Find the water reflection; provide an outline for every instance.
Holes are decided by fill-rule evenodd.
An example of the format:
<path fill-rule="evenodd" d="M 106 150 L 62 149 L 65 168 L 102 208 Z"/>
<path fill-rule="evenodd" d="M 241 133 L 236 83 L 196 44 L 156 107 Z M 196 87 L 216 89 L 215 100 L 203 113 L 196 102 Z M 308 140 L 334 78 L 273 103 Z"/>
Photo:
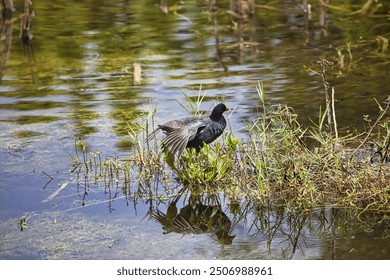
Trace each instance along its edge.
<path fill-rule="evenodd" d="M 222 207 L 219 201 L 217 200 L 217 204 L 211 204 L 210 197 L 205 198 L 201 196 L 191 195 L 183 201 L 183 205 L 178 212 L 177 203 L 183 193 L 183 189 L 173 199 L 168 202 L 166 213 L 164 213 L 158 209 L 154 210 L 151 214 L 152 218 L 162 225 L 164 235 L 171 232 L 182 234 L 215 234 L 216 238 L 219 243 L 228 245 L 232 243 L 235 235 L 229 235 L 232 229 L 232 223 L 226 214 L 222 211 Z"/>
<path fill-rule="evenodd" d="M 228 72 L 228 67 L 225 61 L 224 54 L 231 56 L 231 49 L 235 49 L 237 53 L 234 57 L 238 57 L 233 63 L 239 64 L 243 64 L 246 48 L 250 47 L 252 54 L 256 53 L 258 51 L 257 47 L 258 43 L 256 41 L 256 22 L 254 17 L 255 11 L 255 4 L 253 0 L 246 1 L 242 0 L 231 0 L 229 8 L 226 13 L 230 15 L 232 20 L 233 25 L 231 28 L 234 34 L 235 42 L 224 46 L 220 38 L 220 30 L 223 30 L 223 26 L 220 26 L 218 22 L 218 18 L 226 9 L 224 6 L 220 7 L 218 1 L 210 1 L 210 11 L 213 24 L 217 59 L 224 71 Z M 249 35 L 249 40 L 245 39 Z"/>
<path fill-rule="evenodd" d="M 5 76 L 10 55 L 11 51 L 12 35 L 13 19 L 13 15 L 14 9 L 12 1 L 5 1 L 4 4 L 3 10 L 2 12 L 3 14 L 0 20 L 0 28 L 1 32 L 0 37 L 5 38 L 4 51 L 2 46 L 0 46 L 1 53 L 0 64 L 0 80 L 1 84 L 4 76 Z"/>
<path fill-rule="evenodd" d="M 347 209 L 321 208 L 304 211 L 283 206 L 277 207 L 271 207 L 260 201 L 248 201 L 242 198 L 234 198 L 226 194 L 198 194 L 198 190 L 186 188 L 173 188 L 163 186 L 163 181 L 161 177 L 160 183 L 144 184 L 139 184 L 137 189 L 133 187 L 127 188 L 114 181 L 109 181 L 105 188 L 106 197 L 109 209 L 113 209 L 121 200 L 125 200 L 127 206 L 134 210 L 141 216 L 153 221 L 161 228 L 159 233 L 172 240 L 172 234 L 176 233 L 177 240 L 182 239 L 184 235 L 206 235 L 211 239 L 202 241 L 203 244 L 219 244 L 220 248 L 217 258 L 258 259 L 295 259 L 310 258 L 333 259 L 390 259 L 390 253 L 387 248 L 383 248 L 383 241 L 390 237 L 390 221 L 386 213 L 364 212 L 356 213 Z M 79 188 L 92 192 L 95 186 L 89 182 L 87 186 L 82 187 L 85 176 L 80 176 Z M 84 195 L 82 199 L 84 205 L 89 206 L 88 196 Z M 364 242 L 367 246 L 359 246 L 359 242 Z M 160 191 L 165 188 L 165 192 Z"/>

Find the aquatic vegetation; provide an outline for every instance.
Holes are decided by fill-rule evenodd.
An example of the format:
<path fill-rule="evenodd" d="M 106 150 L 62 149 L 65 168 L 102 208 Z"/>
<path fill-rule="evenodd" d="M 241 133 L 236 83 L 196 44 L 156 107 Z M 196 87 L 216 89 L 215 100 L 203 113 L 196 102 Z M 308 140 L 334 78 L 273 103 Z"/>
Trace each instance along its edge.
<path fill-rule="evenodd" d="M 87 195 L 91 188 L 103 188 L 108 197 L 106 202 L 111 212 L 111 203 L 119 198 L 135 206 L 139 200 L 151 205 L 145 217 L 160 224 L 164 234 L 174 232 L 180 234 L 206 234 L 221 245 L 232 245 L 236 236 L 232 233 L 238 224 L 248 225 L 248 235 L 259 235 L 267 241 L 267 249 L 270 256 L 276 252 L 272 247 L 274 238 L 283 243 L 280 254 L 285 258 L 292 258 L 298 251 L 304 254 L 305 235 L 326 239 L 341 231 L 347 235 L 381 230 L 380 237 L 386 240 L 390 235 L 388 228 L 390 207 L 390 166 L 389 145 L 390 133 L 388 116 L 390 100 L 378 105 L 380 115 L 370 126 L 365 135 L 338 135 L 331 115 L 332 131 L 326 121 L 328 112 L 320 112 L 318 123 L 304 128 L 298 121 L 298 116 L 293 109 L 286 106 L 274 107 L 266 104 L 263 86 L 260 82 L 257 88 L 263 110 L 256 119 L 247 124 L 249 139 L 241 139 L 234 136 L 233 131 L 228 131 L 218 140 L 200 150 L 188 149 L 175 161 L 162 151 L 158 138 L 148 143 L 148 129 L 153 131 L 155 107 L 150 108 L 143 123 L 144 129 L 130 130 L 135 143 L 130 157 L 104 157 L 100 152 L 90 152 L 83 140 L 76 140 L 76 153 L 70 173 L 76 174 L 83 205 L 87 205 Z M 337 251 L 331 237 L 332 254 Z"/>
<path fill-rule="evenodd" d="M 335 104 L 337 94 L 335 88 L 328 83 L 328 75 L 343 76 L 356 67 L 359 60 L 352 58 L 351 46 L 347 45 L 346 50 L 339 49 L 337 63 L 323 59 L 307 67 L 306 71 L 319 77 L 323 87 L 325 106 L 319 107 L 318 120 L 311 120 L 311 125 L 304 125 L 294 109 L 285 105 L 274 106 L 267 103 L 267 96 L 261 81 L 257 87 L 260 111 L 254 120 L 246 121 L 247 138 L 237 138 L 230 126 L 219 139 L 199 150 L 189 148 L 176 159 L 163 151 L 160 137 L 150 140 L 150 133 L 156 129 L 155 113 L 156 107 L 146 106 L 139 124 L 129 124 L 121 129 L 127 130 L 132 144 L 132 151 L 128 157 L 105 156 L 99 152 L 91 152 L 83 140 L 77 140 L 70 174 L 76 174 L 77 187 L 83 206 L 92 203 L 87 201 L 89 191 L 98 187 L 109 197 L 105 202 L 111 212 L 111 203 L 115 200 L 122 199 L 135 206 L 139 200 L 151 205 L 147 217 L 161 224 L 164 233 L 172 232 L 211 235 L 216 242 L 223 244 L 231 244 L 235 236 L 231 234 L 235 226 L 242 222 L 250 227 L 248 234 L 261 234 L 269 239 L 268 248 L 271 252 L 272 239 L 276 232 L 282 232 L 289 244 L 283 253 L 290 258 L 299 247 L 302 228 L 310 227 L 319 237 L 335 236 L 336 232 L 344 229 L 342 216 L 348 216 L 347 220 L 357 228 L 355 232 L 366 232 L 384 228 L 383 238 L 389 238 L 388 228 L 390 207 L 390 165 L 389 144 L 390 140 L 389 117 L 390 98 L 377 101 L 378 116 L 362 116 L 366 122 L 366 133 L 340 131 Z M 201 115 L 200 106 L 206 95 L 200 90 L 196 96 L 185 95 L 187 104 L 179 103 L 183 108 L 197 116 Z M 176 207 L 176 202 L 184 192 L 189 198 L 184 207 Z M 234 116 L 234 110 L 227 120 Z"/>
<path fill-rule="evenodd" d="M 292 108 L 281 105 L 275 108 L 266 104 L 263 85 L 259 82 L 258 91 L 263 111 L 253 122 L 247 123 L 249 139 L 239 139 L 230 131 L 213 144 L 207 145 L 198 152 L 194 149 L 188 149 L 176 162 L 164 155 L 156 138 L 152 144 L 148 142 L 148 131 L 144 129 L 138 134 L 131 130 L 135 141 L 132 155 L 125 158 L 109 157 L 103 158 L 101 154 L 88 152 L 85 142 L 79 140 L 76 144 L 76 154 L 71 172 L 84 173 L 83 182 L 89 181 L 96 185 L 104 185 L 105 190 L 114 191 L 113 198 L 121 192 L 129 196 L 137 195 L 151 199 L 167 199 L 172 189 L 179 185 L 198 195 L 212 195 L 221 193 L 230 198 L 253 201 L 265 207 L 283 207 L 289 211 L 308 211 L 320 207 L 326 207 L 356 210 L 359 215 L 366 211 L 390 212 L 390 186 L 389 143 L 390 135 L 388 114 L 390 103 L 390 99 L 379 105 L 379 116 L 369 129 L 365 136 L 350 134 L 342 136 L 338 134 L 334 109 L 331 104 L 320 115 L 318 122 L 310 127 L 303 127 L 297 120 L 298 116 Z M 134 186 L 149 186 L 154 184 L 161 186 L 157 194 L 146 187 L 144 193 Z M 149 119 L 145 119 L 145 128 L 152 128 L 154 123 L 154 114 L 149 114 Z M 333 97 L 329 97 L 328 102 L 332 103 Z"/>
<path fill-rule="evenodd" d="M 98 152 L 89 152 L 85 142 L 81 140 L 76 141 L 76 155 L 73 159 L 72 174 L 76 174 L 83 205 L 92 186 L 103 188 L 108 195 L 108 204 L 117 199 L 124 199 L 135 204 L 140 200 L 150 203 L 149 217 L 161 224 L 165 234 L 170 232 L 200 234 L 212 234 L 218 243 L 228 244 L 232 242 L 231 230 L 240 222 L 250 220 L 250 229 L 268 235 L 271 241 L 275 232 L 285 225 L 290 226 L 291 234 L 285 237 L 291 241 L 291 251 L 295 252 L 302 226 L 320 212 L 319 224 L 324 230 L 312 229 L 325 236 L 341 226 L 333 220 L 328 224 L 327 212 L 346 214 L 364 231 L 370 231 L 385 226 L 383 238 L 389 237 L 388 229 L 390 206 L 390 157 L 389 153 L 390 139 L 389 118 L 390 96 L 385 100 L 377 100 L 378 116 L 362 116 L 366 122 L 366 132 L 345 132 L 339 128 L 335 103 L 337 94 L 335 87 L 328 82 L 328 75 L 337 78 L 344 77 L 360 67 L 359 60 L 352 56 L 352 45 L 347 44 L 345 48 L 337 48 L 337 57 L 333 61 L 322 59 L 306 67 L 305 71 L 318 76 L 323 86 L 325 106 L 319 107 L 318 120 L 310 120 L 312 125 L 304 125 L 294 108 L 284 105 L 268 105 L 263 83 L 257 84 L 260 111 L 255 119 L 246 122 L 247 139 L 235 137 L 233 129 L 226 129 L 220 138 L 200 150 L 188 149 L 176 159 L 163 152 L 161 138 L 154 138 L 150 141 L 150 133 L 156 129 L 155 117 L 156 107 L 145 107 L 144 117 L 139 125 L 130 124 L 122 129 L 127 130 L 133 144 L 130 156 L 122 157 L 104 156 Z M 201 115 L 200 106 L 206 95 L 199 90 L 198 96 L 184 96 L 188 104 L 179 103 L 183 108 L 197 116 Z M 182 191 L 190 197 L 188 204 L 179 211 L 176 202 Z M 165 213 L 158 209 L 160 203 L 169 206 Z M 270 214 L 276 223 L 269 222 Z M 234 115 L 234 109 L 227 121 Z M 193 196 L 198 200 L 191 202 Z M 222 197 L 224 202 L 215 197 Z"/>

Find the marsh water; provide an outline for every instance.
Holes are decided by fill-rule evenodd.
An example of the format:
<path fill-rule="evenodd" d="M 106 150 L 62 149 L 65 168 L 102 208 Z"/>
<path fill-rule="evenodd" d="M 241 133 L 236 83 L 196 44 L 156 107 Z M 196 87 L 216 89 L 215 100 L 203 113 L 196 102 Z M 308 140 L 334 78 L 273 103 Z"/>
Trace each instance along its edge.
<path fill-rule="evenodd" d="M 303 1 L 256 1 L 254 15 L 238 19 L 229 12 L 229 1 L 219 1 L 211 10 L 212 1 L 131 1 L 34 1 L 33 38 L 29 44 L 23 45 L 19 36 L 20 22 L 14 20 L 9 46 L 2 40 L 0 106 L 0 259 L 290 259 L 390 259 L 388 220 L 377 226 L 363 225 L 348 211 L 321 209 L 305 215 L 295 215 L 279 209 L 256 209 L 249 202 L 245 205 L 233 205 L 224 197 L 194 197 L 188 192 L 178 196 L 180 184 L 167 195 L 160 183 L 153 187 L 158 194 L 172 199 L 157 201 L 146 195 L 124 195 L 117 191 L 114 195 L 102 185 L 88 184 L 88 192 L 84 192 L 83 179 L 69 173 L 75 153 L 75 141 L 82 139 L 88 146 L 88 152 L 100 152 L 103 157 L 112 156 L 125 157 L 131 154 L 133 142 L 129 134 L 130 128 L 142 122 L 146 107 L 157 106 L 156 123 L 190 115 L 178 103 L 186 104 L 185 95 L 206 94 L 201 109 L 208 111 L 217 100 L 224 100 L 234 111 L 229 117 L 229 127 L 238 138 L 247 138 L 246 124 L 259 114 L 260 102 L 256 87 L 263 80 L 266 102 L 274 106 L 285 104 L 294 108 L 303 124 L 318 120 L 319 108 L 324 105 L 322 78 L 309 69 L 320 72 L 317 61 L 324 59 L 334 63 L 328 74 L 329 83 L 335 88 L 337 118 L 340 131 L 365 130 L 367 123 L 364 119 L 375 119 L 379 111 L 376 101 L 381 102 L 389 95 L 390 68 L 389 50 L 386 43 L 390 36 L 389 5 L 387 1 L 376 1 L 366 12 L 350 14 L 360 9 L 364 1 L 349 1 L 357 4 L 331 3 L 344 9 L 320 8 L 318 1 L 311 1 L 311 14 L 304 13 Z M 203 211 L 207 225 L 195 232 L 168 229 L 169 216 L 181 214 L 183 222 Z M 229 229 L 209 230 L 211 225 L 217 224 L 222 219 Z M 23 1 L 15 1 L 15 18 L 23 12 Z M 249 215 L 238 219 L 235 215 L 240 208 Z M 132 189 L 140 194 L 144 187 L 134 183 Z"/>

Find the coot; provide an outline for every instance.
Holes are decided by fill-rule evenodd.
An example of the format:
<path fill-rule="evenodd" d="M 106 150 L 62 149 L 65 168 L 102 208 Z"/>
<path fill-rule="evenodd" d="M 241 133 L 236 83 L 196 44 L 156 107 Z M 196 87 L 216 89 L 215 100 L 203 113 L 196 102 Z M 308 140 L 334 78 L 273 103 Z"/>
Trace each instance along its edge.
<path fill-rule="evenodd" d="M 150 139 L 154 137 L 158 131 L 162 130 L 166 136 L 165 136 L 162 141 L 163 150 L 168 151 L 174 155 L 180 156 L 186 147 L 189 148 L 194 148 L 199 152 L 203 145 L 211 143 L 222 134 L 226 126 L 226 121 L 223 115 L 225 111 L 229 110 L 224 103 L 220 103 L 215 106 L 209 116 L 195 117 L 191 117 L 178 120 L 173 120 L 157 126 L 159 127 L 151 133 Z"/>

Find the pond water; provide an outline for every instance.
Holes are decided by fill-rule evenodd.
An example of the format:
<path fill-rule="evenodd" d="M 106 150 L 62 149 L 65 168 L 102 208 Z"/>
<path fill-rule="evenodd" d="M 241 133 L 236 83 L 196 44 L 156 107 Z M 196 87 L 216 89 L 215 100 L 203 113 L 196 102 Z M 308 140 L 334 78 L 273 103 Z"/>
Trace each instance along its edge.
<path fill-rule="evenodd" d="M 385 46 L 390 34 L 387 1 L 378 1 L 363 15 L 348 15 L 362 6 L 349 4 L 340 7 L 348 11 L 325 9 L 324 24 L 320 25 L 321 11 L 316 0 L 312 4 L 310 17 L 304 14 L 301 1 L 257 1 L 253 17 L 236 21 L 229 12 L 229 1 L 218 1 L 214 14 L 210 12 L 210 0 L 168 1 L 167 7 L 161 6 L 165 1 L 143 1 L 34 1 L 33 38 L 30 45 L 24 46 L 19 38 L 19 22 L 13 23 L 9 49 L 2 40 L 0 106 L 0 259 L 297 259 L 390 259 L 390 247 L 386 239 L 389 235 L 389 222 L 365 231 L 348 212 L 323 209 L 299 216 L 276 209 L 255 209 L 259 216 L 235 217 L 232 205 L 227 204 L 224 197 L 200 198 L 187 193 L 178 195 L 181 185 L 172 191 L 172 199 L 164 202 L 152 201 L 146 197 L 129 197 L 108 191 L 102 186 L 89 186 L 87 196 L 76 174 L 69 175 L 77 139 L 84 139 L 90 151 L 99 151 L 105 156 L 127 157 L 131 152 L 132 142 L 128 128 L 140 123 L 146 107 L 157 106 L 156 119 L 158 123 L 189 115 L 178 102 L 186 104 L 185 96 L 206 92 L 201 110 L 209 110 L 216 100 L 224 100 L 234 111 L 229 120 L 234 136 L 247 138 L 245 122 L 257 117 L 260 101 L 256 90 L 259 80 L 264 82 L 266 102 L 272 105 L 285 104 L 294 108 L 303 124 L 318 119 L 319 107 L 325 105 L 321 77 L 306 69 L 319 70 L 317 61 L 324 59 L 334 62 L 333 70 L 329 70 L 328 80 L 335 89 L 338 124 L 342 131 L 365 129 L 364 116 L 375 119 L 379 110 L 375 100 L 381 102 L 387 97 L 390 77 L 389 50 Z M 182 214 L 183 224 L 189 216 L 201 212 L 207 217 L 197 217 L 215 225 L 224 220 L 223 225 L 213 231 L 192 229 L 182 232 L 169 227 L 169 218 L 172 212 Z M 15 17 L 23 12 L 23 3 L 16 3 Z M 156 185 L 154 189 L 163 194 L 163 187 Z M 254 209 L 249 201 L 245 209 Z M 343 1 L 332 1 L 337 6 Z"/>

